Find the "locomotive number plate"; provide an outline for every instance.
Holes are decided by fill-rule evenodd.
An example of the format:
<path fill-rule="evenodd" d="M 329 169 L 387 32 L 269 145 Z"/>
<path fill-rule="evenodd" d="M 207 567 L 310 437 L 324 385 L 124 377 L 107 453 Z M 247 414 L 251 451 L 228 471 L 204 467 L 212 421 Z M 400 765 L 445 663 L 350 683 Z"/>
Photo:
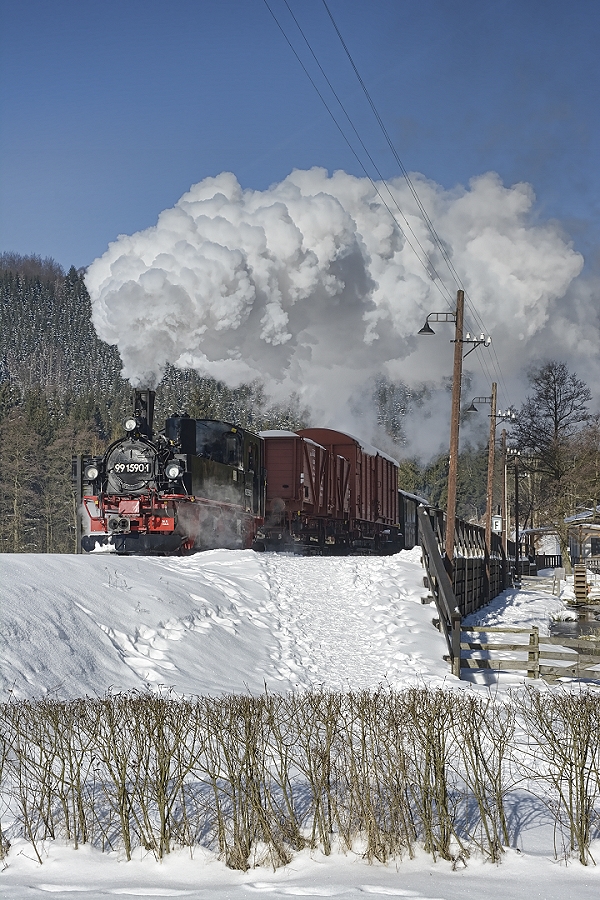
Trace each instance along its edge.
<path fill-rule="evenodd" d="M 118 463 L 114 465 L 114 472 L 118 474 L 125 473 L 136 473 L 151 474 L 151 464 L 148 462 L 141 462 L 135 463 Z"/>

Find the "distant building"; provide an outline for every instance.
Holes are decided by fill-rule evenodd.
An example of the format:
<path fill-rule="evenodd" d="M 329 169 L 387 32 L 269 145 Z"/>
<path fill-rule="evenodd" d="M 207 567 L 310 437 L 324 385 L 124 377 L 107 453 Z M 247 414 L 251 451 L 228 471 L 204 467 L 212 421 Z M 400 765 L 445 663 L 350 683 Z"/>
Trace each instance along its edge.
<path fill-rule="evenodd" d="M 569 553 L 573 564 L 581 562 L 593 561 L 600 563 L 600 506 L 594 504 L 589 507 L 579 510 L 576 514 L 565 519 L 565 521 L 569 526 Z"/>

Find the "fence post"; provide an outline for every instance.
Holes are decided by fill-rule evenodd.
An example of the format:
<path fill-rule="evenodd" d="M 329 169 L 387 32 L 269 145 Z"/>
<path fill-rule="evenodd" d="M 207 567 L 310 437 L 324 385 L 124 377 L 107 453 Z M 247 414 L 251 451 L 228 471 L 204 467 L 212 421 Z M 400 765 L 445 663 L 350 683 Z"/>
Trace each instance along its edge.
<path fill-rule="evenodd" d="M 539 668 L 539 628 L 535 625 L 531 631 L 529 637 L 528 660 L 527 677 L 537 679 L 540 677 Z"/>
<path fill-rule="evenodd" d="M 452 614 L 451 620 L 452 636 L 451 640 L 452 646 L 452 661 L 451 659 L 452 672 L 457 678 L 461 679 L 461 615 L 456 612 Z"/>

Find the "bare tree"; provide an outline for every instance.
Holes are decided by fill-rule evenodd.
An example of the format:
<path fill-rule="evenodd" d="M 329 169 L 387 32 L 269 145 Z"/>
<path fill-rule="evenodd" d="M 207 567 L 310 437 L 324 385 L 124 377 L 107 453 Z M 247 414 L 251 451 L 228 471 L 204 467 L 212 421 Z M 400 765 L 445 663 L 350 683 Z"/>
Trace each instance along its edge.
<path fill-rule="evenodd" d="M 588 405 L 592 395 L 586 384 L 569 371 L 564 363 L 550 361 L 530 370 L 529 377 L 532 392 L 519 411 L 515 431 L 518 446 L 521 450 L 535 455 L 539 461 L 538 471 L 543 471 L 552 481 L 559 481 L 569 469 L 571 440 L 584 424 L 590 420 Z"/>
<path fill-rule="evenodd" d="M 555 527 L 558 536 L 565 565 L 569 568 L 568 543 L 568 529 L 564 519 L 573 511 L 581 490 L 586 491 L 582 485 L 585 475 L 587 454 L 584 450 L 583 433 L 591 419 L 588 405 L 591 399 L 591 393 L 587 385 L 568 369 L 563 362 L 549 361 L 529 370 L 529 380 L 532 391 L 519 411 L 514 433 L 518 447 L 523 455 L 533 457 L 533 462 L 525 465 L 531 467 L 536 477 L 536 509 L 546 523 Z"/>

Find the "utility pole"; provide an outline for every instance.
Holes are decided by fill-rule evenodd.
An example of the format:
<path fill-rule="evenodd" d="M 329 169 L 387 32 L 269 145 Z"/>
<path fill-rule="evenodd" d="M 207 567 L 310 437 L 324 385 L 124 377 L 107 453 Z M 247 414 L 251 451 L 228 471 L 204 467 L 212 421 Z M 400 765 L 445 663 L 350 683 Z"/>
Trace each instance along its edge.
<path fill-rule="evenodd" d="M 462 371 L 463 349 L 464 291 L 458 289 L 457 296 L 455 327 L 451 417 L 448 482 L 447 513 L 445 544 L 446 558 L 445 562 L 448 573 L 452 577 L 453 567 L 456 509 L 458 462 L 460 408 Z"/>
<path fill-rule="evenodd" d="M 473 345 L 466 355 L 481 345 L 489 348 L 492 338 L 482 333 L 477 337 L 469 334 L 463 337 L 464 306 L 464 291 L 459 289 L 457 293 L 456 309 L 455 313 L 441 312 L 443 313 L 432 312 L 427 315 L 424 326 L 418 331 L 419 335 L 434 335 L 435 333 L 429 324 L 430 320 L 437 322 L 451 322 L 455 324 L 453 377 L 448 479 L 445 548 L 445 567 L 451 579 L 453 575 L 454 544 L 455 534 L 457 482 L 461 389 L 463 352 L 463 344 Z"/>
<path fill-rule="evenodd" d="M 508 514 L 507 491 L 507 431 L 503 428 L 501 437 L 502 457 L 502 508 L 501 512 L 503 525 L 502 538 L 504 557 L 508 559 Z"/>
<path fill-rule="evenodd" d="M 493 508 L 493 480 L 494 474 L 495 452 L 496 409 L 497 401 L 497 383 L 492 383 L 490 425 L 488 455 L 487 484 L 487 500 L 485 526 L 485 541 L 488 555 L 491 555 L 492 514 Z"/>
<path fill-rule="evenodd" d="M 520 581 L 520 550 L 519 543 L 520 539 L 519 530 L 519 454 L 517 450 L 514 458 L 515 480 L 515 577 L 517 581 Z"/>

